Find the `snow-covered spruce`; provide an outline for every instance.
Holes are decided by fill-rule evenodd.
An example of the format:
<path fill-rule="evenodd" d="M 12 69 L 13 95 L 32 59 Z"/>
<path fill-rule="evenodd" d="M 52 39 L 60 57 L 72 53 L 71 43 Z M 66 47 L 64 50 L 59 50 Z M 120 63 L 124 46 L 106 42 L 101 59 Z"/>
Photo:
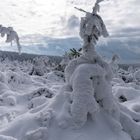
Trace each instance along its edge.
<path fill-rule="evenodd" d="M 86 53 L 79 58 L 72 60 L 66 68 L 65 75 L 67 83 L 71 86 L 73 90 L 70 94 L 71 94 L 71 102 L 70 108 L 71 122 L 76 122 L 73 124 L 77 127 L 80 127 L 85 124 L 87 120 L 88 112 L 92 117 L 94 121 L 96 114 L 99 110 L 99 106 L 100 106 L 106 110 L 113 115 L 114 115 L 117 120 L 119 120 L 119 110 L 115 101 L 112 94 L 110 81 L 112 76 L 111 75 L 111 69 L 110 69 L 108 64 L 103 61 L 94 51 L 94 55 L 90 55 L 88 50 Z M 89 45 L 89 49 L 91 53 L 92 48 L 91 49 Z M 79 62 L 81 63 L 79 65 L 78 61 Z M 85 54 L 88 53 L 89 55 Z M 70 121 L 65 121 L 68 122 Z"/>

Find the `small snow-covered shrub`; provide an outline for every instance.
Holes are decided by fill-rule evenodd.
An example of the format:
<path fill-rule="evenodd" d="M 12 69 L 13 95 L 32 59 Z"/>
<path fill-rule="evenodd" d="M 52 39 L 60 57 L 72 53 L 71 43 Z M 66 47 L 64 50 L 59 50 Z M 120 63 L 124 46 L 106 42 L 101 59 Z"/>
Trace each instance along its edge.
<path fill-rule="evenodd" d="M 126 83 L 128 83 L 133 82 L 134 78 L 133 75 L 129 74 L 130 75 L 122 75 L 122 80 Z"/>
<path fill-rule="evenodd" d="M 60 71 L 64 72 L 65 66 L 65 65 L 58 64 L 54 69 L 56 71 Z"/>
<path fill-rule="evenodd" d="M 3 83 L 5 82 L 5 77 L 4 72 L 3 74 L 0 70 L 0 82 L 4 82 Z"/>
<path fill-rule="evenodd" d="M 8 71 L 6 74 L 7 83 L 13 85 L 18 86 L 16 85 L 24 84 L 28 84 L 32 82 L 31 78 L 26 74 L 21 72 L 19 73 L 11 71 Z"/>
<path fill-rule="evenodd" d="M 0 99 L 0 105 L 4 105 L 15 106 L 16 104 L 16 100 L 14 96 L 1 96 Z"/>
<path fill-rule="evenodd" d="M 49 127 L 51 123 L 53 118 L 54 118 L 54 111 L 53 110 L 49 110 L 45 112 L 44 111 L 39 113 L 37 117 L 36 115 L 36 119 L 41 125 L 41 126 L 45 127 Z"/>
<path fill-rule="evenodd" d="M 64 81 L 64 73 L 60 71 L 53 71 L 49 73 L 48 73 L 46 77 L 48 80 L 53 81 L 60 81 L 60 80 Z"/>
<path fill-rule="evenodd" d="M 66 52 L 62 58 L 62 60 L 59 65 L 56 67 L 59 68 L 60 71 L 64 72 L 65 68 L 68 64 L 70 62 L 71 59 L 71 56 L 69 55 L 69 53 Z M 55 69 L 58 70 L 58 69 Z M 58 66 L 60 66 L 58 67 Z M 59 67 L 60 67 L 60 68 Z"/>
<path fill-rule="evenodd" d="M 129 66 L 128 69 L 129 74 L 130 73 L 134 73 L 135 71 L 133 67 L 134 66 Z"/>
<path fill-rule="evenodd" d="M 28 107 L 29 109 L 38 107 L 39 106 L 45 103 L 47 100 L 45 97 L 37 97 L 33 98 L 28 104 Z"/>
<path fill-rule="evenodd" d="M 34 75 L 43 76 L 44 74 L 43 68 L 42 70 L 39 66 L 37 67 L 38 66 L 33 66 L 33 67 L 30 73 L 28 74 L 30 75 Z"/>
<path fill-rule="evenodd" d="M 52 98 L 54 94 L 52 91 L 47 88 L 40 88 L 32 92 L 29 96 L 29 100 L 31 100 L 33 98 L 42 96 L 48 98 Z"/>
<path fill-rule="evenodd" d="M 16 100 L 14 96 L 8 96 L 5 98 L 4 99 L 5 104 L 12 106 L 15 106 L 16 104 Z"/>
<path fill-rule="evenodd" d="M 1 107 L 4 103 L 4 101 L 1 95 L 0 98 L 0 105 Z"/>
<path fill-rule="evenodd" d="M 120 95 L 119 97 L 119 101 L 122 102 L 126 102 L 127 100 L 127 99 L 124 95 Z"/>
<path fill-rule="evenodd" d="M 49 58 L 44 56 L 45 57 L 41 56 L 43 57 L 35 57 L 33 60 L 33 65 L 32 69 L 29 74 L 31 75 L 35 75 L 42 76 L 46 73 L 49 72 L 48 66 L 49 68 L 50 66 L 50 62 Z"/>
<path fill-rule="evenodd" d="M 129 134 L 132 138 L 132 139 L 137 140 L 139 140 L 140 139 L 140 135 L 139 131 L 140 129 L 140 125 L 135 122 L 129 115 L 123 112 L 122 114 L 121 112 L 120 121 L 123 127 L 123 130 Z"/>
<path fill-rule="evenodd" d="M 38 128 L 38 129 L 27 132 L 26 135 L 27 140 L 46 140 L 48 136 L 47 129 L 46 127 L 42 127 Z"/>
<path fill-rule="evenodd" d="M 120 102 L 129 101 L 130 101 L 138 97 L 139 95 L 140 97 L 140 93 L 139 90 L 137 90 L 131 87 L 125 87 L 119 86 L 114 88 L 113 89 L 114 95 L 117 97 Z"/>
<path fill-rule="evenodd" d="M 119 85 L 124 85 L 126 83 L 120 78 L 113 78 L 111 82 L 112 84 L 112 86 Z"/>

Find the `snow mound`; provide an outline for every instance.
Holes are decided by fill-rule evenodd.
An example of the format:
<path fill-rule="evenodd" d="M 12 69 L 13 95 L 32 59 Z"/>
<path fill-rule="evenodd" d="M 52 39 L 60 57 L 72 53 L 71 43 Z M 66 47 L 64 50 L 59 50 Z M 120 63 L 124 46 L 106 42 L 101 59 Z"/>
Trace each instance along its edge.
<path fill-rule="evenodd" d="M 126 87 L 120 86 L 116 86 L 115 88 L 114 86 L 113 92 L 114 90 L 114 95 L 119 99 L 121 100 L 121 98 L 125 98 L 127 100 L 125 101 L 130 101 L 138 98 L 139 96 L 140 98 L 140 90 L 135 89 L 132 87 Z"/>

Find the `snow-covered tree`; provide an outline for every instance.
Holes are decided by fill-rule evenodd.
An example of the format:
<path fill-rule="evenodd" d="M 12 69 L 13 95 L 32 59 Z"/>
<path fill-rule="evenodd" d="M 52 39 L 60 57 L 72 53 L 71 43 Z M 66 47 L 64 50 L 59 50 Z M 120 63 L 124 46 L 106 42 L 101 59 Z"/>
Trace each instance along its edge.
<path fill-rule="evenodd" d="M 80 31 L 80 35 L 83 40 L 83 52 L 81 56 L 70 61 L 68 65 L 65 70 L 66 85 L 62 89 L 59 94 L 55 97 L 54 102 L 50 104 L 50 108 L 57 112 L 59 107 L 59 113 L 55 117 L 60 127 L 64 128 L 69 127 L 75 128 L 79 128 L 83 127 L 88 120 L 89 114 L 94 122 L 96 120 L 96 116 L 102 112 L 104 115 L 107 114 L 108 121 L 108 125 L 111 125 L 113 129 L 117 132 L 123 132 L 123 130 L 130 135 L 134 139 L 140 139 L 140 135 L 138 131 L 140 129 L 140 125 L 134 121 L 136 117 L 132 111 L 128 110 L 122 105 L 120 105 L 114 97 L 112 93 L 112 87 L 111 83 L 113 75 L 112 74 L 112 70 L 109 64 L 100 57 L 95 50 L 95 46 L 96 42 L 100 36 L 106 37 L 109 35 L 102 19 L 97 13 L 99 8 L 99 3 L 104 0 L 97 0 L 94 7 L 92 13 L 86 13 L 86 17 L 81 18 Z M 79 9 L 81 12 L 85 10 Z"/>
<path fill-rule="evenodd" d="M 33 64 L 32 69 L 29 74 L 32 75 L 36 75 L 43 76 L 44 74 L 45 73 L 49 71 L 50 70 L 46 68 L 49 66 L 50 66 L 49 58 L 44 56 L 40 57 L 35 57 L 33 60 Z"/>
<path fill-rule="evenodd" d="M 4 37 L 6 34 L 6 41 L 4 42 L 9 43 L 11 43 L 12 46 L 12 42 L 15 41 L 18 48 L 19 55 L 21 52 L 21 46 L 19 41 L 19 37 L 16 31 L 14 31 L 13 27 L 3 27 L 1 24 L 0 27 L 0 31 L 1 37 Z"/>

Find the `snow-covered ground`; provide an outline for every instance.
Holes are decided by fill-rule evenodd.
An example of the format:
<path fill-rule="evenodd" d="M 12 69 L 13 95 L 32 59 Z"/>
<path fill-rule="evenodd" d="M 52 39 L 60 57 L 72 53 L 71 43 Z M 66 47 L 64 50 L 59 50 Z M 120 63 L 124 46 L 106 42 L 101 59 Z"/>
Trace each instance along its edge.
<path fill-rule="evenodd" d="M 64 73 L 60 71 L 53 70 L 54 65 L 50 65 L 50 63 L 47 59 L 45 68 L 40 66 L 43 66 L 44 59 L 39 60 L 40 68 L 47 69 L 42 73 L 45 74 L 41 76 L 35 75 L 31 75 L 33 63 L 29 61 L 25 61 L 21 62 L 17 61 L 10 61 L 6 59 L 0 62 L 0 140 L 67 140 L 94 140 L 92 139 L 101 140 L 131 140 L 130 136 L 124 132 L 118 133 L 114 127 L 106 113 L 102 110 L 98 113 L 97 117 L 94 122 L 89 118 L 85 125 L 79 129 L 74 129 L 60 127 L 58 123 L 56 122 L 63 113 L 63 110 L 60 110 L 61 105 L 64 101 L 63 97 L 57 95 L 63 90 L 61 89 L 64 85 Z M 133 76 L 133 80 L 130 81 L 132 82 L 124 81 L 120 78 L 113 78 L 112 84 L 113 86 L 113 93 L 117 100 L 124 106 L 130 110 L 135 114 L 136 122 L 139 123 L 140 119 L 140 89 L 139 72 L 126 72 L 120 69 L 119 74 L 121 78 L 122 74 L 126 79 Z M 55 100 L 59 98 L 59 102 Z M 52 110 L 53 107 L 56 110 Z M 52 118 L 56 117 L 56 119 Z M 56 116 L 52 115 L 55 114 Z"/>

